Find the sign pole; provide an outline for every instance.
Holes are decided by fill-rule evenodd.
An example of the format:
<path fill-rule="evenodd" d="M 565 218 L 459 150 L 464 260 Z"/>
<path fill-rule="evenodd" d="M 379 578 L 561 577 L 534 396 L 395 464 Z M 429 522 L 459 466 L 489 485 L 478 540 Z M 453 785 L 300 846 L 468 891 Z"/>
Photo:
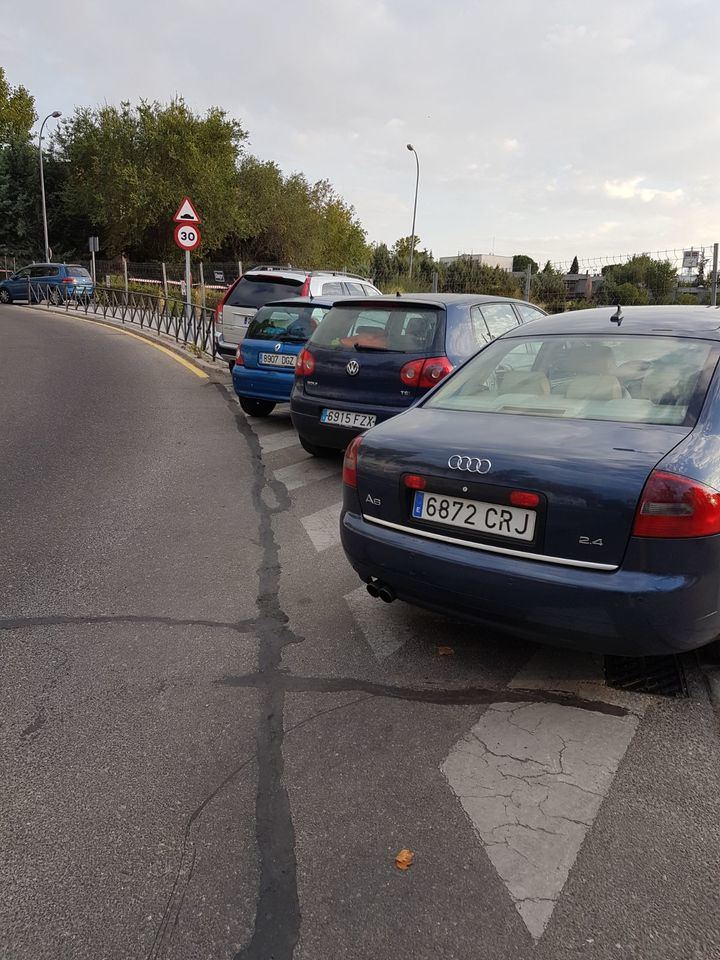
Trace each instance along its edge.
<path fill-rule="evenodd" d="M 185 250 L 185 270 L 186 292 L 186 311 L 188 322 L 191 317 L 191 307 L 192 301 L 191 288 L 192 282 L 191 269 L 190 250 Z"/>

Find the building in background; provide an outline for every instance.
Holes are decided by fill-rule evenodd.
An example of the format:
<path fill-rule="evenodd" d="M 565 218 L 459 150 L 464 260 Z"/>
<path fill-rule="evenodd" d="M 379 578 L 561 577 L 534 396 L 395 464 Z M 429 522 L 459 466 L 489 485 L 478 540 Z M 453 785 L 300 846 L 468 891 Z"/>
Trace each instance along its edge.
<path fill-rule="evenodd" d="M 455 256 L 439 257 L 439 263 L 447 266 L 457 261 L 462 258 L 467 258 L 481 265 L 492 267 L 498 267 L 511 273 L 514 259 L 512 256 L 500 256 L 493 254 L 460 253 Z"/>

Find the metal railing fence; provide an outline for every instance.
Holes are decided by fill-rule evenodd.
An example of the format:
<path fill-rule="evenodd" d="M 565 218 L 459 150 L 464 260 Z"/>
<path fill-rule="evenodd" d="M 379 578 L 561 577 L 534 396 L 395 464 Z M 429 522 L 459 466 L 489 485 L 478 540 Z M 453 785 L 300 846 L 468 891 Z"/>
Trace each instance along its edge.
<path fill-rule="evenodd" d="M 173 338 L 176 343 L 193 347 L 214 361 L 216 357 L 216 347 L 213 309 L 143 292 L 127 291 L 114 287 L 96 286 L 90 291 L 65 289 L 63 284 L 44 284 L 28 281 L 26 299 L 29 304 L 58 308 L 104 319 L 109 318 Z"/>

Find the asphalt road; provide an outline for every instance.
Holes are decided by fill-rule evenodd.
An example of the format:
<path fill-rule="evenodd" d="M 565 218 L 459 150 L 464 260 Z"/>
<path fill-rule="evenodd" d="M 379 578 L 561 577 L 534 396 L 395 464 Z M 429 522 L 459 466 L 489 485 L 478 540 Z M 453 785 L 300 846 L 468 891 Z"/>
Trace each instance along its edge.
<path fill-rule="evenodd" d="M 639 958 L 711 960 L 720 956 L 720 748 L 716 718 L 692 661 L 686 665 L 691 696 L 675 700 L 613 691 L 603 684 L 599 660 L 493 635 L 404 606 L 371 601 L 346 563 L 339 542 L 340 461 L 313 462 L 298 445 L 285 411 L 264 421 L 247 419 L 236 404 L 225 371 L 203 379 L 147 344 L 80 319 L 14 305 L 0 308 L 0 952 L 2 958 L 317 960 L 553 960 Z M 415 853 L 409 870 L 398 870 L 394 858 L 404 848 Z"/>

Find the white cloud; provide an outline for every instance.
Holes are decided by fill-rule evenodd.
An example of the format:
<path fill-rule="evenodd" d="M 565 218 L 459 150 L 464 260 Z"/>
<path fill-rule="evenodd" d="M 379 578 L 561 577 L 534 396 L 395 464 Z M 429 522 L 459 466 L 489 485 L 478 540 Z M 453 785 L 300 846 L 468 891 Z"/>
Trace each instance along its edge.
<path fill-rule="evenodd" d="M 616 199 L 639 199 L 645 203 L 649 203 L 657 199 L 675 204 L 683 199 L 684 193 L 683 188 L 677 188 L 673 190 L 665 190 L 639 186 L 646 180 L 643 176 L 622 180 L 606 180 L 604 184 L 604 190 L 607 196 Z"/>
<path fill-rule="evenodd" d="M 302 170 L 311 181 L 327 177 L 357 211 L 371 238 L 391 242 L 409 232 L 416 164 L 404 145 L 412 141 L 421 160 L 417 228 L 423 243 L 438 253 L 487 248 L 494 233 L 498 252 L 525 252 L 545 261 L 711 242 L 720 222 L 720 192 L 714 189 L 720 144 L 720 117 L 710 107 L 712 92 L 720 88 L 717 36 L 720 32 L 720 4 L 707 1 L 689 9 L 686 0 L 611 0 L 578 8 L 564 0 L 511 4 L 463 3 L 461 21 L 447 15 L 447 5 L 422 0 L 306 0 L 305 4 L 276 0 L 274 30 L 262 5 L 237 4 L 236 0 L 176 0 L 169 19 L 166 5 L 128 0 L 118 7 L 77 0 L 74 17 L 56 17 L 57 0 L 32 0 L 17 23 L 5 18 L 0 26 L 0 59 L 12 84 L 23 83 L 36 95 L 38 114 L 125 99 L 166 100 L 181 92 L 194 110 L 219 105 L 249 129 L 251 151 L 289 171 Z M 145 37 L 162 37 L 151 58 L 136 39 L 139 21 Z M 83 23 L 83 56 L 77 56 L 77 23 Z M 193 57 L 177 57 L 191 36 Z"/>

